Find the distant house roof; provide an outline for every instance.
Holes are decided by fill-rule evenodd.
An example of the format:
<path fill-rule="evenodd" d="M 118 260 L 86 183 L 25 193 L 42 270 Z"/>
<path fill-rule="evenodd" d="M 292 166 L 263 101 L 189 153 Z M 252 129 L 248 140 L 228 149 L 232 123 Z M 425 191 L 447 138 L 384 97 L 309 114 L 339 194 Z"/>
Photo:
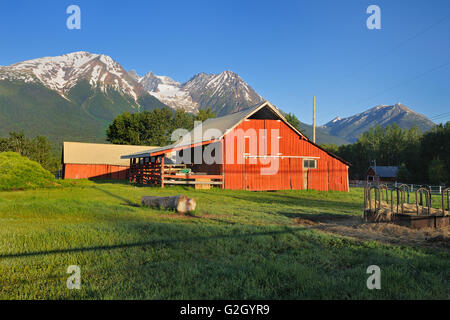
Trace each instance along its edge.
<path fill-rule="evenodd" d="M 134 152 L 140 152 L 157 147 L 145 146 L 124 145 L 104 144 L 85 143 L 75 142 L 64 142 L 63 147 L 63 160 L 64 164 L 104 164 L 108 165 L 129 166 L 129 160 L 121 159 L 121 155 Z"/>
<path fill-rule="evenodd" d="M 333 157 L 350 166 L 350 163 L 331 153 L 311 141 L 296 128 L 286 120 L 286 119 L 278 109 L 269 102 L 266 101 L 241 111 L 237 112 L 221 117 L 208 119 L 201 124 L 185 135 L 175 143 L 164 147 L 144 151 L 131 154 L 123 154 L 122 159 L 138 158 L 145 157 L 154 156 L 163 152 L 166 151 L 170 152 L 177 149 L 181 149 L 198 145 L 204 143 L 209 143 L 221 139 L 227 134 L 244 121 L 255 114 L 259 111 L 266 115 L 269 114 L 282 121 L 300 136 L 312 144 L 316 146 Z"/>
<path fill-rule="evenodd" d="M 398 168 L 397 166 L 371 166 L 370 169 L 372 169 L 375 173 L 377 175 L 384 178 L 393 178 L 397 176 Z"/>

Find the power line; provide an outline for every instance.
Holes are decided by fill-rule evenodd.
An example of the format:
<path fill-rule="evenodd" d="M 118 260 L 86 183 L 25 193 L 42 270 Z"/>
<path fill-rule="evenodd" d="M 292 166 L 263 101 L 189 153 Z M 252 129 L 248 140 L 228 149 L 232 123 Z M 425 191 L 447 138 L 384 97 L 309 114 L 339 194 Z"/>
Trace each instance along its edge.
<path fill-rule="evenodd" d="M 408 42 L 416 38 L 432 29 L 446 20 L 450 18 L 450 13 L 442 18 L 423 29 L 399 43 L 398 44 L 382 54 L 372 59 L 368 62 L 360 66 L 358 69 L 339 79 L 334 83 L 342 83 L 342 80 L 349 78 L 356 74 L 359 70 L 363 69 L 375 61 L 379 59 L 387 56 Z M 442 65 L 438 66 L 419 75 L 411 79 L 406 80 L 394 86 L 384 90 L 381 92 L 376 94 L 377 96 L 383 93 L 391 90 L 397 87 L 402 85 L 407 82 L 412 81 L 428 73 L 439 69 L 444 67 L 450 63 L 450 60 Z M 369 99 L 372 100 L 375 96 Z"/>
<path fill-rule="evenodd" d="M 374 62 L 375 61 L 387 56 L 408 42 L 427 32 L 431 29 L 443 22 L 449 18 L 450 18 L 450 14 L 449 14 L 436 22 L 423 29 L 412 36 L 402 41 L 393 47 L 382 54 L 372 59 L 368 62 L 360 66 L 358 69 L 363 69 Z M 350 77 L 357 73 L 360 70 L 355 70 L 348 75 L 348 77 Z"/>
<path fill-rule="evenodd" d="M 375 94 L 369 98 L 368 99 L 360 100 L 362 102 L 370 101 L 384 93 L 401 86 L 405 84 L 413 81 L 425 75 L 450 65 L 450 60 L 442 64 L 427 70 L 411 78 L 405 80 L 395 85 L 381 91 Z"/>
<path fill-rule="evenodd" d="M 447 115 L 448 114 L 450 114 L 450 112 L 446 112 L 441 114 L 440 114 L 430 117 L 430 119 L 436 118 Z"/>

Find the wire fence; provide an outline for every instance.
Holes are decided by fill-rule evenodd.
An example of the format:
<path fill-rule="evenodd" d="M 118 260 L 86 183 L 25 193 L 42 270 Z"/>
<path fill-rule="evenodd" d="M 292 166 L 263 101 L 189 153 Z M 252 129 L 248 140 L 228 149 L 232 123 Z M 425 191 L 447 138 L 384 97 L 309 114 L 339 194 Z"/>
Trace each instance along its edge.
<path fill-rule="evenodd" d="M 408 186 L 408 191 L 410 192 L 414 192 L 418 190 L 420 188 L 425 188 L 429 190 L 430 190 L 431 194 L 434 195 L 441 195 L 443 190 L 447 188 L 445 185 L 435 186 L 431 185 L 409 184 L 398 182 L 387 182 L 383 181 L 379 183 L 377 182 L 369 182 L 365 180 L 351 180 L 349 184 L 350 187 L 363 188 L 368 185 L 374 186 L 378 186 L 379 184 L 383 184 L 387 186 L 389 188 L 400 187 L 398 186 L 404 185 Z"/>

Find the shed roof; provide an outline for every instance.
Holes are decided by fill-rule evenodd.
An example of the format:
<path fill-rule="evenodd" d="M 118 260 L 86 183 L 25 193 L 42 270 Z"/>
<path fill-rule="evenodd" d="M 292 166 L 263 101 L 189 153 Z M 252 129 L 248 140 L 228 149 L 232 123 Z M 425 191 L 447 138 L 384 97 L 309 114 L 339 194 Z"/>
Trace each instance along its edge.
<path fill-rule="evenodd" d="M 129 165 L 129 161 L 125 159 L 121 159 L 121 155 L 134 152 L 141 152 L 145 150 L 150 150 L 157 147 L 145 146 L 125 145 L 103 144 L 86 143 L 76 142 L 64 142 L 63 147 L 63 160 L 64 164 L 103 164 L 110 165 L 127 166 Z"/>
<path fill-rule="evenodd" d="M 397 166 L 371 166 L 370 169 L 372 169 L 378 176 L 386 178 L 392 178 L 397 176 L 398 168 Z"/>

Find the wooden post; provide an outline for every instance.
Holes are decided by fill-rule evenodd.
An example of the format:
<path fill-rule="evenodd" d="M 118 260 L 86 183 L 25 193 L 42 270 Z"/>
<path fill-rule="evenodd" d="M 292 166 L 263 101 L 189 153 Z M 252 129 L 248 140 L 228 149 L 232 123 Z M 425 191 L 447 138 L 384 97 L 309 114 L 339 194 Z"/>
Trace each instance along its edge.
<path fill-rule="evenodd" d="M 313 143 L 317 142 L 316 141 L 316 109 L 315 105 L 316 103 L 315 104 L 316 99 L 315 101 L 315 96 L 313 96 Z"/>
<path fill-rule="evenodd" d="M 127 176 L 128 174 L 127 178 L 130 183 L 131 183 L 131 174 L 132 164 L 132 160 L 130 157 L 129 161 L 130 159 L 130 163 L 129 168 L 127 172 Z"/>
<path fill-rule="evenodd" d="M 164 164 L 165 154 L 163 154 L 161 158 L 161 188 L 164 188 Z"/>
<path fill-rule="evenodd" d="M 327 160 L 326 165 L 327 169 L 326 173 L 328 174 L 326 174 L 327 182 L 326 180 L 327 184 L 327 191 L 329 191 L 329 165 Z"/>
<path fill-rule="evenodd" d="M 225 189 L 225 144 L 225 139 L 222 139 L 221 145 L 222 147 L 222 158 L 221 173 L 223 178 L 222 179 L 222 189 Z"/>
<path fill-rule="evenodd" d="M 142 184 L 142 165 L 141 161 L 142 159 L 143 158 L 139 157 L 138 162 L 138 183 L 141 184 Z"/>

